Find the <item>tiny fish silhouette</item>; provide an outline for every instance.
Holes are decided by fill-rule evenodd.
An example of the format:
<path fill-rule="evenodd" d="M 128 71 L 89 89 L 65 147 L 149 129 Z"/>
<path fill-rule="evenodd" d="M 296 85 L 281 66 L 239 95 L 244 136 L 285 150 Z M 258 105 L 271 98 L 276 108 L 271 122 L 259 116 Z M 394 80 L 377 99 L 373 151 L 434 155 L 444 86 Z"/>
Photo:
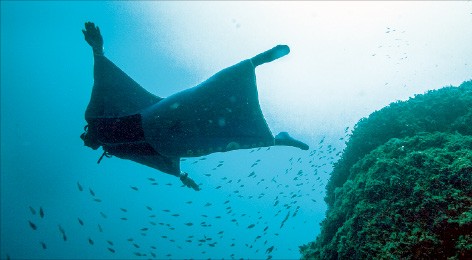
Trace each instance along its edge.
<path fill-rule="evenodd" d="M 30 226 L 33 230 L 37 230 L 37 228 L 36 224 L 32 223 L 34 222 L 28 221 Z"/>
<path fill-rule="evenodd" d="M 44 212 L 42 208 L 43 207 L 40 207 L 39 214 L 42 219 L 44 216 Z"/>
<path fill-rule="evenodd" d="M 65 231 L 61 225 L 58 225 L 59 230 L 63 237 L 63 240 L 66 241 L 67 241 L 67 237 L 65 233 Z"/>
<path fill-rule="evenodd" d="M 78 182 L 77 181 L 77 186 L 80 192 L 81 191 L 82 193 L 83 189 L 82 185 Z"/>
<path fill-rule="evenodd" d="M 288 219 L 290 215 L 290 211 L 289 211 L 284 219 L 281 223 L 280 229 L 281 228 L 285 225 L 284 224 Z"/>

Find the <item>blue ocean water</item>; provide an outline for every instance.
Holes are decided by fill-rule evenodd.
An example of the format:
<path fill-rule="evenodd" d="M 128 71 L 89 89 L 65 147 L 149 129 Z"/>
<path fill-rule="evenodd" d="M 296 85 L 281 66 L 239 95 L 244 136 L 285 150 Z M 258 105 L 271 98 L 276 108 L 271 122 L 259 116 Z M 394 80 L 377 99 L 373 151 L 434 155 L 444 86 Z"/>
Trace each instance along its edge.
<path fill-rule="evenodd" d="M 261 84 L 269 77 L 292 84 L 289 89 L 306 85 L 295 97 L 302 100 L 284 107 L 285 113 L 263 108 L 268 124 L 275 129 L 288 125 L 287 130 L 310 145 L 309 152 L 289 147 L 276 147 L 235 151 L 182 160 L 182 167 L 203 189 L 198 192 L 183 187 L 177 178 L 139 164 L 114 158 L 105 158 L 97 165 L 101 152 L 88 149 L 79 137 L 85 124 L 84 113 L 90 98 L 93 81 L 93 57 L 81 31 L 86 21 L 93 21 L 100 27 L 105 39 L 105 55 L 150 92 L 163 97 L 197 84 L 224 67 L 223 63 L 203 65 L 194 59 L 203 51 L 197 47 L 186 59 L 174 42 L 204 46 L 236 63 L 255 54 L 230 46 L 224 52 L 193 31 L 198 29 L 190 26 L 186 32 L 187 38 L 173 26 L 183 20 L 200 15 L 184 9 L 171 9 L 175 2 L 155 2 L 157 19 L 144 14 L 149 2 L 71 2 L 47 1 L 41 2 L 1 1 L 1 259 L 167 259 L 195 258 L 293 259 L 299 257 L 298 246 L 314 240 L 326 210 L 323 199 L 332 164 L 338 159 L 351 130 L 357 120 L 396 100 L 449 84 L 455 85 L 470 78 L 471 50 L 467 44 L 472 37 L 466 26 L 454 26 L 460 37 L 447 37 L 427 30 L 431 19 L 408 24 L 402 18 L 430 12 L 409 13 L 398 7 L 400 15 L 381 15 L 382 21 L 373 25 L 374 32 L 360 30 L 356 23 L 364 16 L 362 12 L 355 20 L 337 24 L 331 15 L 315 10 L 293 28 L 280 27 L 280 32 L 296 32 L 294 44 L 272 40 L 279 34 L 268 32 L 267 16 L 260 16 L 257 24 L 244 23 L 245 7 L 239 16 L 225 18 L 235 31 L 254 26 L 263 37 L 243 41 L 266 41 L 269 46 L 286 43 L 293 47 L 291 62 L 269 65 L 278 70 L 269 76 L 265 68 L 256 71 Z M 236 39 L 242 34 L 220 30 L 216 25 L 219 14 L 214 12 L 202 25 L 215 24 L 215 28 L 198 27 L 199 32 L 207 30 L 221 38 Z M 289 125 L 296 117 L 306 118 L 295 109 L 300 107 L 313 115 L 305 126 Z M 267 104 L 270 98 L 278 98 L 276 91 L 260 84 L 260 99 Z M 293 65 L 295 60 L 311 60 L 302 70 Z M 307 40 L 311 53 L 295 45 Z M 359 44 L 356 39 L 378 37 L 365 44 Z M 433 21 L 452 20 L 446 14 Z M 471 23 L 470 6 L 464 19 Z M 337 6 L 342 16 L 350 9 Z M 308 75 L 318 84 L 301 80 Z M 311 48 L 310 34 L 316 39 Z M 376 88 L 361 89 L 369 84 Z M 215 2 L 215 6 L 222 7 L 223 3 Z M 291 40 L 281 34 L 280 39 Z M 293 100 L 293 95 L 282 99 Z M 430 26 L 439 30 L 443 26 Z"/>

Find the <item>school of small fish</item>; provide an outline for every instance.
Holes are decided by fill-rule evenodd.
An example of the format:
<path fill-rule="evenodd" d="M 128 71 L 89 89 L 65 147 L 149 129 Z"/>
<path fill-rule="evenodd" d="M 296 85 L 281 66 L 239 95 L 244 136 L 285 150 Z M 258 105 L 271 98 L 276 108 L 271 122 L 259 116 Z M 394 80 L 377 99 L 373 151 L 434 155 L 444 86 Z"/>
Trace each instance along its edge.
<path fill-rule="evenodd" d="M 165 240 L 183 251 L 190 244 L 201 248 L 200 255 L 190 255 L 196 258 L 208 258 L 212 248 L 223 246 L 229 248 L 239 248 L 232 252 L 228 251 L 228 258 L 244 258 L 244 251 L 249 250 L 259 254 L 261 258 L 272 259 L 280 246 L 273 245 L 272 241 L 279 236 L 281 231 L 297 218 L 300 212 L 309 210 L 300 205 L 302 200 L 316 203 L 313 194 L 323 194 L 330 169 L 342 152 L 332 144 L 327 145 L 323 136 L 315 149 L 308 152 L 307 156 L 287 158 L 288 169 L 278 169 L 275 173 L 269 174 L 265 166 L 260 166 L 265 161 L 257 158 L 252 162 L 246 162 L 247 173 L 222 176 L 218 170 L 225 168 L 225 160 L 212 161 L 206 157 L 182 159 L 182 162 L 191 165 L 206 163 L 215 165 L 208 168 L 208 172 L 200 175 L 200 179 L 210 177 L 219 179 L 216 186 L 202 188 L 218 190 L 220 198 L 202 203 L 190 198 L 183 201 L 184 206 L 204 208 L 208 213 L 197 216 L 191 211 L 176 212 L 170 208 L 161 208 L 157 205 L 145 205 L 141 210 L 149 213 L 140 220 L 141 226 L 120 241 L 130 245 L 127 251 L 128 257 L 153 259 L 178 257 L 159 245 L 159 240 Z M 85 244 L 92 247 L 102 246 L 112 257 L 124 248 L 117 246 L 118 237 L 104 240 L 95 234 L 105 234 L 110 228 L 110 222 L 130 223 L 130 213 L 137 210 L 117 205 L 115 212 L 103 210 L 94 213 L 99 217 L 91 220 L 89 216 L 74 216 L 75 224 L 90 231 L 88 235 L 82 238 Z M 37 222 L 48 218 L 47 211 L 41 206 L 37 208 L 30 206 L 31 219 L 26 221 L 33 233 L 40 231 L 41 227 Z M 260 199 L 269 197 L 272 202 L 266 208 L 273 210 L 274 215 L 265 215 L 256 209 L 244 211 L 240 204 L 250 205 Z M 79 194 L 89 197 L 91 203 L 105 203 L 97 194 L 94 189 L 76 181 L 76 187 Z M 154 177 L 147 177 L 145 182 L 157 189 L 167 188 L 180 189 L 181 184 L 177 182 L 162 184 Z M 57 236 L 66 244 L 74 234 L 67 232 L 71 227 L 57 223 Z M 123 192 L 141 192 L 143 185 L 128 185 L 128 191 L 124 188 Z M 183 237 L 181 230 L 197 228 L 201 231 Z M 249 150 L 249 154 L 268 152 L 272 148 L 268 147 Z M 45 239 L 39 241 L 39 249 L 50 250 Z M 222 223 L 229 223 L 234 226 L 235 230 L 221 229 Z M 348 126 L 344 130 L 345 136 L 335 142 L 343 141 L 349 137 Z M 254 234 L 243 241 L 237 233 Z M 292 181 L 282 183 L 279 179 L 281 175 L 287 176 Z M 256 185 L 256 190 L 246 187 Z M 280 225 L 274 225 L 272 221 L 277 221 Z M 161 221 L 170 218 L 174 221 Z M 151 245 L 149 240 L 157 242 Z M 219 207 L 223 210 L 212 210 Z M 305 224 L 310 219 L 304 219 Z M 86 204 L 80 206 L 86 208 Z"/>

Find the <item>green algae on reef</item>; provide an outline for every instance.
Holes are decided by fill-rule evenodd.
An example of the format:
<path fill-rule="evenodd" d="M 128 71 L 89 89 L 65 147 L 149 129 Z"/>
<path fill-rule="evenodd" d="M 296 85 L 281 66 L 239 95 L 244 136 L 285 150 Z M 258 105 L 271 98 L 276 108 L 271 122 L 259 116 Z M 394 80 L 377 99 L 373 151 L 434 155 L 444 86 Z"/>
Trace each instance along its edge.
<path fill-rule="evenodd" d="M 322 231 L 315 241 L 300 247 L 303 259 L 424 259 L 439 258 L 464 259 L 472 255 L 472 81 L 463 83 L 460 87 L 449 87 L 419 95 L 405 102 L 396 102 L 360 121 L 356 126 L 344 152 L 342 159 L 336 163 L 327 190 L 328 209 L 326 218 L 322 223 Z"/>

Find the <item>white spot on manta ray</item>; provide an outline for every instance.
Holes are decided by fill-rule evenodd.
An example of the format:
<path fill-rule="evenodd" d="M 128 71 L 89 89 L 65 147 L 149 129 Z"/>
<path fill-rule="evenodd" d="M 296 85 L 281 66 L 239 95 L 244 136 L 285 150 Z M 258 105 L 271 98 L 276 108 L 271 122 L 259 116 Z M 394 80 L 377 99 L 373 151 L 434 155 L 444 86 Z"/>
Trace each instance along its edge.
<path fill-rule="evenodd" d="M 170 107 L 170 109 L 177 109 L 180 105 L 180 103 L 177 102 L 173 103 Z"/>
<path fill-rule="evenodd" d="M 226 146 L 226 150 L 235 150 L 240 148 L 241 147 L 239 143 L 235 142 L 231 142 Z"/>
<path fill-rule="evenodd" d="M 220 127 L 224 127 L 226 125 L 226 121 L 224 117 L 222 117 L 218 119 L 218 124 Z"/>

